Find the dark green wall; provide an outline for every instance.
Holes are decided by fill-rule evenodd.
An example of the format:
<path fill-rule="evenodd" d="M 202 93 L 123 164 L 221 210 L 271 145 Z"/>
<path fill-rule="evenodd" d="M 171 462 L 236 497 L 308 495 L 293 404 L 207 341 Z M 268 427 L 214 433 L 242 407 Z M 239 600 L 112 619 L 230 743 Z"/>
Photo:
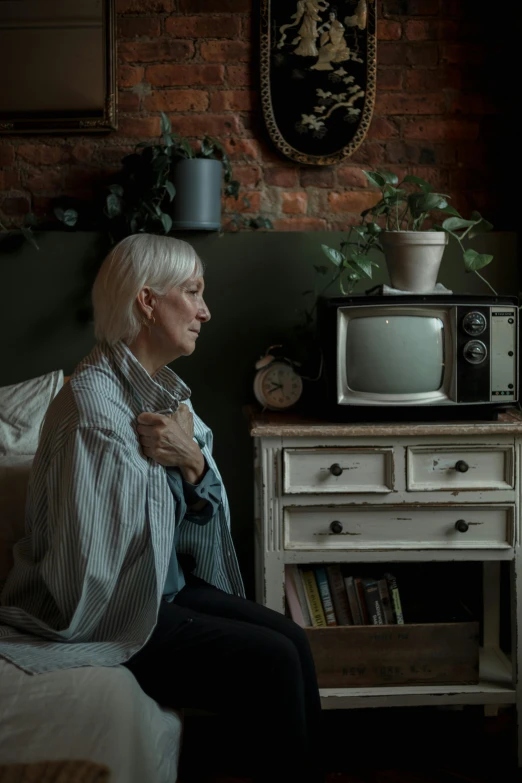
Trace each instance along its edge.
<path fill-rule="evenodd" d="M 192 388 L 195 409 L 214 431 L 216 456 L 228 491 L 232 512 L 232 528 L 248 593 L 253 598 L 253 528 L 252 445 L 241 407 L 253 401 L 252 386 L 254 363 L 269 345 L 280 342 L 299 319 L 297 312 L 306 301 L 301 292 L 314 287 L 317 277 L 312 264 L 328 264 L 320 249 L 322 243 L 338 247 L 344 233 L 255 233 L 223 234 L 180 234 L 194 245 L 206 264 L 206 297 L 213 320 L 204 327 L 194 356 L 177 361 L 174 368 Z M 2 341 L 2 360 L 0 368 L 0 385 L 10 384 L 60 368 L 68 375 L 93 344 L 92 325 L 80 319 L 89 299 L 91 280 L 108 247 L 104 236 L 85 232 L 68 233 L 51 232 L 38 235 L 39 252 L 27 243 L 8 249 L 5 239 L 0 245 L 3 292 L 0 322 Z M 519 290 L 515 233 L 493 233 L 472 244 L 478 250 L 495 254 L 495 261 L 483 272 L 499 293 L 517 294 Z M 458 247 L 447 247 L 438 281 L 459 293 L 489 293 L 487 288 L 475 275 L 465 275 Z M 379 269 L 374 282 L 387 282 L 386 272 Z M 369 281 L 356 290 L 368 289 L 373 283 Z"/>

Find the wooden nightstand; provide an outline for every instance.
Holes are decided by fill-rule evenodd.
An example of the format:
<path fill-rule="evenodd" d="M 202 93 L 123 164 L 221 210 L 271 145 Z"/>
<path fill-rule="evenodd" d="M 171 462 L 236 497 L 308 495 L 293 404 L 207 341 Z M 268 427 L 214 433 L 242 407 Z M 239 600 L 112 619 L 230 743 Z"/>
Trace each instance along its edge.
<path fill-rule="evenodd" d="M 255 516 L 256 600 L 275 610 L 285 612 L 284 573 L 285 564 L 448 562 L 480 561 L 483 565 L 484 616 L 478 685 L 396 685 L 361 688 L 321 689 L 322 704 L 325 709 L 420 705 L 484 705 L 488 713 L 503 705 L 516 704 L 519 716 L 518 755 L 522 766 L 522 692 L 516 672 L 521 661 L 520 630 L 522 615 L 522 582 L 520 554 L 519 514 L 522 417 L 516 412 L 502 414 L 496 422 L 338 424 L 304 419 L 292 414 L 263 413 L 248 409 L 249 427 L 255 446 Z M 509 561 L 511 574 L 512 655 L 510 660 L 499 646 L 501 561 Z"/>

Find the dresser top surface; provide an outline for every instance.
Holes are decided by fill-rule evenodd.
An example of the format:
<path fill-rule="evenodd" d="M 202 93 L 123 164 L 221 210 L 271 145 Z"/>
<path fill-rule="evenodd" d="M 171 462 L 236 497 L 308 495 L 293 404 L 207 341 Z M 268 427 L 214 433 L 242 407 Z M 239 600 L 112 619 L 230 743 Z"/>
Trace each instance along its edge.
<path fill-rule="evenodd" d="M 498 419 L 494 421 L 480 420 L 467 420 L 420 422 L 339 422 L 323 420 L 289 412 L 277 412 L 263 411 L 257 406 L 249 406 L 243 409 L 248 422 L 249 432 L 252 437 L 378 437 L 387 436 L 486 435 L 504 434 L 514 435 L 522 435 L 522 414 L 515 408 L 499 414 Z"/>

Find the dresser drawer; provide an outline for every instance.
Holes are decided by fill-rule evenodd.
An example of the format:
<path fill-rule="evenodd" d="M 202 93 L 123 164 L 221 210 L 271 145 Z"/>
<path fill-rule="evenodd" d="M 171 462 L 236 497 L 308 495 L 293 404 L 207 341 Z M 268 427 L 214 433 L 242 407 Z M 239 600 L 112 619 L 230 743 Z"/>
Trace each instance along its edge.
<path fill-rule="evenodd" d="M 321 494 L 340 493 L 390 493 L 394 487 L 393 448 L 381 447 L 340 448 L 283 448 L 284 493 L 289 494 L 296 493 L 300 494 L 307 493 Z"/>
<path fill-rule="evenodd" d="M 407 491 L 459 490 L 477 490 L 514 489 L 514 450 L 512 445 L 486 446 L 437 446 L 407 447 Z"/>
<path fill-rule="evenodd" d="M 284 509 L 284 548 L 288 550 L 342 550 L 385 549 L 389 548 L 405 550 L 454 549 L 508 549 L 514 546 L 514 507 L 506 504 L 497 506 L 449 505 L 440 506 L 418 505 L 383 506 L 367 505 L 340 506 L 336 508 L 326 506 L 304 507 L 297 506 Z"/>

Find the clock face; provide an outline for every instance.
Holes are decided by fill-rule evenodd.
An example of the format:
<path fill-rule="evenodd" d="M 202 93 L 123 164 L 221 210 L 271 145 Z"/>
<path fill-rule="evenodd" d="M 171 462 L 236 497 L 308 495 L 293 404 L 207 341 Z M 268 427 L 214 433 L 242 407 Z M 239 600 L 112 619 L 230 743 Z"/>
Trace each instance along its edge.
<path fill-rule="evenodd" d="M 261 404 L 265 407 L 276 410 L 289 407 L 296 403 L 302 394 L 302 382 L 301 378 L 290 365 L 283 362 L 273 362 L 257 375 L 255 387 L 256 395 Z"/>

